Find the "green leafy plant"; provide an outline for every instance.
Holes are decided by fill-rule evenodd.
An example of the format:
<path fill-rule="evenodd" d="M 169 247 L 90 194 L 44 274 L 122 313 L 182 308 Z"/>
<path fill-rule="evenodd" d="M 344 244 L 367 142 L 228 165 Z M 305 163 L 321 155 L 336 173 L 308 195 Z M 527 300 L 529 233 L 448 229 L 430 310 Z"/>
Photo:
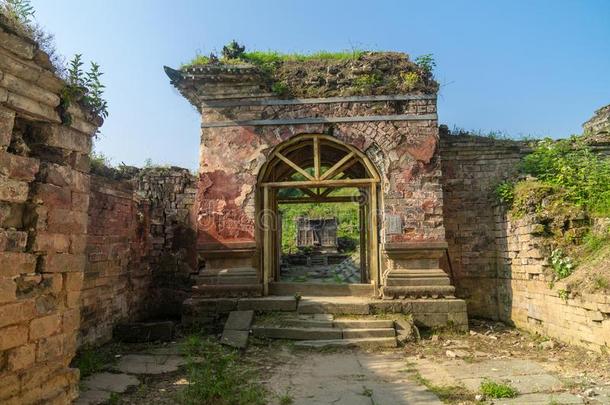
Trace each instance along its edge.
<path fill-rule="evenodd" d="M 67 72 L 67 85 L 62 89 L 61 96 L 61 110 L 62 122 L 67 125 L 72 124 L 72 117 L 68 110 L 71 105 L 75 103 L 81 103 L 92 115 L 107 119 L 108 113 L 108 107 L 107 102 L 103 97 L 105 87 L 101 82 L 102 73 L 98 64 L 92 61 L 88 72 L 84 72 L 82 68 L 83 67 L 82 54 L 75 54 L 73 58 L 69 62 Z"/>
<path fill-rule="evenodd" d="M 610 215 L 610 159 L 602 157 L 593 153 L 582 137 L 574 137 L 557 141 L 548 138 L 538 142 L 533 152 L 524 158 L 523 165 L 525 173 L 533 176 L 545 183 L 558 186 L 565 190 L 565 201 L 588 208 L 592 213 L 602 216 Z"/>
<path fill-rule="evenodd" d="M 436 67 L 436 63 L 434 59 L 432 54 L 426 54 L 420 56 L 415 59 L 415 63 L 426 73 L 431 75 L 432 74 L 435 67 Z"/>
<path fill-rule="evenodd" d="M 551 252 L 550 261 L 551 265 L 554 273 L 557 279 L 562 279 L 567 277 L 573 273 L 575 266 L 572 260 L 567 256 L 564 253 L 561 249 L 555 249 Z"/>
<path fill-rule="evenodd" d="M 400 75 L 404 86 L 407 91 L 412 90 L 416 87 L 420 80 L 419 74 L 417 72 L 411 71 L 413 72 L 402 72 Z"/>
<path fill-rule="evenodd" d="M 503 398 L 513 398 L 518 396 L 518 392 L 515 388 L 508 384 L 504 383 L 499 383 L 491 380 L 485 379 L 481 384 L 480 388 L 480 392 L 487 397 L 496 399 Z"/>
<path fill-rule="evenodd" d="M 278 397 L 278 399 L 279 405 L 291 405 L 294 403 L 294 399 L 292 395 L 290 393 L 286 392 Z"/>
<path fill-rule="evenodd" d="M 245 51 L 245 46 L 241 45 L 236 41 L 232 40 L 231 42 L 224 46 L 222 50 L 222 54 L 223 58 L 228 59 L 238 59 L 242 57 Z"/>
<path fill-rule="evenodd" d="M 283 82 L 274 82 L 271 87 L 272 92 L 277 95 L 285 95 L 289 93 L 289 88 L 287 84 Z"/>
<path fill-rule="evenodd" d="M 377 73 L 368 74 L 362 75 L 358 77 L 354 81 L 354 85 L 359 88 L 361 92 L 366 93 L 373 91 L 375 87 L 382 84 L 383 80 L 381 76 Z"/>
<path fill-rule="evenodd" d="M 569 291 L 565 289 L 562 289 L 558 290 L 558 297 L 564 301 L 567 301 L 569 297 Z"/>
<path fill-rule="evenodd" d="M 506 206 L 511 207 L 513 203 L 515 198 L 514 187 L 514 183 L 508 181 L 504 181 L 499 184 L 495 188 L 494 192 L 498 201 Z"/>
<path fill-rule="evenodd" d="M 31 4 L 31 0 L 3 0 L 1 4 L 2 9 L 8 17 L 14 19 L 22 24 L 29 25 L 32 21 L 35 14 L 35 9 Z"/>

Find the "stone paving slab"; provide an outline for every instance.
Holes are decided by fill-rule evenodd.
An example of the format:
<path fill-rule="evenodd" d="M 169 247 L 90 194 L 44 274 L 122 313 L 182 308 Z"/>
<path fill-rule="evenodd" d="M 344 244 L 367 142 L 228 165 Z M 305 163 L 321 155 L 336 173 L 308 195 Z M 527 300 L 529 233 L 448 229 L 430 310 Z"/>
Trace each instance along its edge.
<path fill-rule="evenodd" d="M 139 385 L 139 379 L 133 375 L 113 373 L 104 372 L 95 374 L 83 380 L 84 386 L 89 389 L 106 391 L 118 393 L 123 393 L 131 386 Z"/>
<path fill-rule="evenodd" d="M 241 349 L 246 348 L 247 346 L 249 335 L 249 331 L 236 330 L 224 329 L 220 342 L 223 344 L 233 347 Z"/>
<path fill-rule="evenodd" d="M 156 355 L 134 354 L 122 356 L 115 367 L 116 370 L 126 373 L 137 374 L 160 374 L 177 371 L 180 366 L 184 365 L 188 362 L 184 357 L 171 355 Z"/>
<path fill-rule="evenodd" d="M 249 331 L 254 315 L 254 311 L 250 310 L 246 311 L 234 311 L 230 312 L 227 320 L 224 327 L 225 330 L 234 330 Z"/>
<path fill-rule="evenodd" d="M 243 298 L 238 301 L 238 310 L 242 311 L 246 310 L 263 311 L 296 311 L 297 307 L 297 302 L 295 297 L 286 296 L 284 297 L 271 297 L 249 298 Z"/>
<path fill-rule="evenodd" d="M 553 394 L 539 393 L 529 394 L 521 395 L 516 398 L 494 400 L 493 405 L 541 405 L 558 404 L 567 405 L 584 404 L 584 400 L 579 396 L 567 393 L 557 393 Z"/>
<path fill-rule="evenodd" d="M 107 391 L 95 390 L 88 390 L 82 389 L 79 394 L 79 398 L 75 401 L 74 405 L 96 405 L 104 403 L 110 399 L 111 392 Z"/>
<path fill-rule="evenodd" d="M 272 390 L 280 395 L 288 392 L 294 399 L 293 405 L 366 405 L 442 405 L 441 401 L 424 387 L 410 380 L 407 373 L 400 371 L 406 367 L 405 359 L 401 355 L 381 353 L 366 353 L 355 351 L 349 351 L 338 353 L 312 353 L 304 357 L 298 357 L 276 368 L 266 383 Z"/>
<path fill-rule="evenodd" d="M 415 363 L 417 371 L 425 378 L 437 385 L 462 385 L 474 393 L 479 393 L 481 384 L 486 378 L 501 383 L 507 383 L 514 387 L 520 394 L 517 398 L 501 400 L 493 400 L 493 404 L 548 404 L 554 401 L 559 404 L 579 404 L 584 403 L 582 398 L 567 392 L 559 392 L 566 389 L 558 378 L 550 373 L 540 364 L 534 361 L 518 359 L 509 359 L 487 360 L 469 363 L 459 359 L 448 360 L 422 359 L 411 358 L 408 360 Z"/>

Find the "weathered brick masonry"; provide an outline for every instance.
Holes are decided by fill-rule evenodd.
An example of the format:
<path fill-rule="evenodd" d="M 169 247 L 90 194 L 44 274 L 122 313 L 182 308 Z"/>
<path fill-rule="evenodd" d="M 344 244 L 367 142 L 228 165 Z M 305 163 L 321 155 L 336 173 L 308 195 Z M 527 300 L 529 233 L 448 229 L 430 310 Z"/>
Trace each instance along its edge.
<path fill-rule="evenodd" d="M 92 181 L 89 211 L 89 227 L 86 250 L 87 258 L 81 304 L 81 342 L 97 344 L 104 343 L 112 338 L 112 328 L 116 322 L 138 319 L 146 316 L 145 301 L 148 297 L 152 277 L 150 266 L 147 259 L 151 248 L 149 203 L 135 194 L 131 182 L 113 180 L 98 176 L 92 176 Z"/>
<path fill-rule="evenodd" d="M 89 210 L 89 231 L 87 241 L 87 259 L 81 309 L 81 342 L 100 344 L 111 340 L 113 328 L 117 323 L 161 317 L 178 316 L 186 293 L 190 288 L 190 274 L 196 270 L 195 242 L 191 214 L 195 196 L 195 180 L 188 170 L 176 168 L 148 168 L 134 171 L 125 179 L 120 180 L 99 176 L 92 176 L 91 199 Z"/>
<path fill-rule="evenodd" d="M 87 213 L 89 202 L 89 157 L 92 136 L 98 128 L 78 107 L 71 107 L 72 123 L 68 126 L 62 125 L 57 109 L 64 84 L 53 72 L 47 56 L 30 40 L 0 24 L 0 404 L 66 404 L 77 396 L 78 371 L 68 367 L 77 347 L 77 336 L 80 320 L 80 299 L 86 256 Z"/>
<path fill-rule="evenodd" d="M 532 217 L 527 215 L 520 219 L 510 218 L 494 196 L 494 189 L 499 183 L 514 176 L 519 170 L 521 159 L 529 150 L 525 143 L 506 140 L 495 140 L 483 137 L 450 134 L 441 132 L 442 182 L 443 186 L 445 226 L 451 264 L 444 262 L 446 270 L 452 270 L 457 296 L 466 299 L 470 316 L 497 319 L 574 344 L 597 350 L 610 345 L 610 296 L 598 294 L 583 294 L 577 298 L 560 298 L 561 283 L 550 289 L 549 254 L 548 243 L 534 231 L 539 228 Z M 594 149 L 601 154 L 607 154 L 608 143 L 595 142 Z"/>
<path fill-rule="evenodd" d="M 559 281 L 550 287 L 552 271 L 550 271 L 548 242 L 536 232 L 542 227 L 530 215 L 518 219 L 509 217 L 502 207 L 497 207 L 496 214 L 498 253 L 498 286 L 499 302 L 498 315 L 501 320 L 512 322 L 519 327 L 553 337 L 567 343 L 574 344 L 598 351 L 610 348 L 610 296 L 606 294 L 590 294 L 584 293 L 577 296 L 561 296 L 561 291 L 565 291 L 565 281 Z"/>
<path fill-rule="evenodd" d="M 499 308 L 497 259 L 499 250 L 496 239 L 496 218 L 494 208 L 498 204 L 493 190 L 502 181 L 510 178 L 517 174 L 521 159 L 528 150 L 525 144 L 507 140 L 496 140 L 483 137 L 463 135 L 457 137 L 442 130 L 440 151 L 441 155 L 443 195 L 443 210 L 449 256 L 451 267 L 445 262 L 446 271 L 452 271 L 456 290 L 456 295 L 466 299 L 470 316 L 479 316 L 497 319 Z"/>

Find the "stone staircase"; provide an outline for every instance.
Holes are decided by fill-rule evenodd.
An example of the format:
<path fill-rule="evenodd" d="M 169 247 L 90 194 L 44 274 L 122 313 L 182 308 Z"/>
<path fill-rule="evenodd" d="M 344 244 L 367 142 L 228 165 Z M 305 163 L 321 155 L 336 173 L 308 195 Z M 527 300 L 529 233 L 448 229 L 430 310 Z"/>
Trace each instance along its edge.
<path fill-rule="evenodd" d="M 201 271 L 194 279 L 193 294 L 200 297 L 208 297 L 212 298 L 219 297 L 254 297 L 261 296 L 263 292 L 263 288 L 259 281 L 255 267 L 237 267 L 235 268 L 208 270 Z"/>
<path fill-rule="evenodd" d="M 333 314 L 312 314 L 269 318 L 256 321 L 252 328 L 252 335 L 257 338 L 295 340 L 294 346 L 305 348 L 348 347 L 365 347 L 388 348 L 397 347 L 398 343 L 396 330 L 394 321 L 390 319 L 334 319 Z"/>
<path fill-rule="evenodd" d="M 387 339 L 376 342 L 390 345 L 392 337 L 389 324 L 386 319 L 392 319 L 396 329 L 396 322 L 408 315 L 418 327 L 431 328 L 440 328 L 448 326 L 461 330 L 467 330 L 468 324 L 465 301 L 453 298 L 384 300 L 367 297 L 343 296 L 315 296 L 283 295 L 285 296 L 212 298 L 201 296 L 194 296 L 184 301 L 183 306 L 182 324 L 188 327 L 194 326 L 216 332 L 225 322 L 229 313 L 233 311 L 254 311 L 256 315 L 256 326 L 262 326 L 266 328 L 256 331 L 256 335 L 272 338 L 283 338 L 277 333 L 284 333 L 292 337 L 302 336 L 301 340 L 333 340 L 329 345 L 356 345 L 363 341 L 354 341 L 349 339 Z M 378 320 L 382 314 L 385 321 L 368 323 L 362 321 Z M 359 318 L 359 322 L 349 323 L 346 317 Z M 368 329 L 383 329 L 372 331 Z M 278 327 L 284 331 L 277 331 Z"/>
<path fill-rule="evenodd" d="M 433 298 L 444 297 L 453 297 L 455 291 L 455 287 L 451 285 L 450 279 L 442 269 L 439 268 L 433 269 L 394 269 L 386 274 L 384 286 L 382 289 L 383 296 L 391 298 L 406 298 L 429 297 Z"/>

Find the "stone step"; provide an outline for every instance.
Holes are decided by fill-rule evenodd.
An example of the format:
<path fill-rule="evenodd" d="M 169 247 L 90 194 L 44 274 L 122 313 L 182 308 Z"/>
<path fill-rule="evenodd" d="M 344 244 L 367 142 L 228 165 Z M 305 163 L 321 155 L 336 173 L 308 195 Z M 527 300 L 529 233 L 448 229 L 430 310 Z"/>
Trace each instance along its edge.
<path fill-rule="evenodd" d="M 391 277 L 395 275 L 415 275 L 430 276 L 447 277 L 448 275 L 441 269 L 436 268 L 434 269 L 394 269 L 390 270 L 387 274 L 388 277 Z"/>
<path fill-rule="evenodd" d="M 255 326 L 252 327 L 252 334 L 257 337 L 276 339 L 303 340 L 317 340 L 338 339 L 342 339 L 343 335 L 341 329 L 331 328 L 301 328 L 291 327 L 269 326 Z"/>
<path fill-rule="evenodd" d="M 256 325 L 252 327 L 252 334 L 257 337 L 276 339 L 301 340 L 318 340 L 341 339 L 375 338 L 390 337 L 395 337 L 396 333 L 394 328 L 371 328 L 355 329 L 325 328 L 319 328 L 311 327 L 305 328 L 273 326 L 262 326 Z"/>
<path fill-rule="evenodd" d="M 450 285 L 450 281 L 448 277 L 443 277 L 403 277 L 388 277 L 386 281 L 386 286 L 431 286 Z"/>
<path fill-rule="evenodd" d="M 393 328 L 395 323 L 391 320 L 378 320 L 374 319 L 370 320 L 315 320 L 288 318 L 280 321 L 281 326 L 305 328 L 313 327 L 320 328 L 358 329 Z"/>
<path fill-rule="evenodd" d="M 397 341 L 395 337 L 385 337 L 381 338 L 369 338 L 347 339 L 317 340 L 303 340 L 295 343 L 293 346 L 303 348 L 318 348 L 341 347 L 352 347 L 375 348 L 392 348 L 397 347 Z"/>
<path fill-rule="evenodd" d="M 239 284 L 255 284 L 259 283 L 258 276 L 229 275 L 231 276 L 215 276 L 207 275 L 203 276 L 199 276 L 195 276 L 195 284 L 200 285 L 216 285 Z"/>
<path fill-rule="evenodd" d="M 333 328 L 333 321 L 313 320 L 289 319 L 285 319 L 280 322 L 282 326 L 302 328 Z"/>
<path fill-rule="evenodd" d="M 396 331 L 392 326 L 391 328 L 373 328 L 351 329 L 342 329 L 343 335 L 343 339 L 373 338 L 379 338 L 396 337 Z"/>
<path fill-rule="evenodd" d="M 263 288 L 262 284 L 227 284 L 225 285 L 197 285 L 192 287 L 192 293 L 200 297 L 215 298 L 253 297 L 263 296 Z"/>
<path fill-rule="evenodd" d="M 455 291 L 455 287 L 450 285 L 446 285 L 444 286 L 386 286 L 382 287 L 382 293 L 384 298 L 392 298 L 429 297 L 427 296 L 436 297 L 453 297 Z"/>
<path fill-rule="evenodd" d="M 338 315 L 336 314 L 351 315 L 368 315 L 370 310 L 369 302 L 365 299 L 359 299 L 355 297 L 346 298 L 340 297 L 335 298 L 331 297 L 305 297 L 300 300 L 297 310 L 299 314 L 313 314 L 324 313 Z"/>
<path fill-rule="evenodd" d="M 394 328 L 394 321 L 390 320 L 381 320 L 373 319 L 369 320 L 366 319 L 362 320 L 337 320 L 333 321 L 333 327 L 341 328 L 345 329 L 349 328 L 354 329 L 361 329 L 384 328 Z"/>
<path fill-rule="evenodd" d="M 203 276 L 208 275 L 234 275 L 232 274 L 239 275 L 256 275 L 256 269 L 253 267 L 234 267 L 236 268 L 213 269 L 202 270 L 199 274 Z"/>
<path fill-rule="evenodd" d="M 289 295 L 293 296 L 297 294 L 303 296 L 323 296 L 327 297 L 334 296 L 365 297 L 373 297 L 374 293 L 374 287 L 370 284 L 361 284 L 357 283 L 347 284 L 336 284 L 285 282 L 273 282 L 269 284 L 269 293 L 272 295 Z"/>

